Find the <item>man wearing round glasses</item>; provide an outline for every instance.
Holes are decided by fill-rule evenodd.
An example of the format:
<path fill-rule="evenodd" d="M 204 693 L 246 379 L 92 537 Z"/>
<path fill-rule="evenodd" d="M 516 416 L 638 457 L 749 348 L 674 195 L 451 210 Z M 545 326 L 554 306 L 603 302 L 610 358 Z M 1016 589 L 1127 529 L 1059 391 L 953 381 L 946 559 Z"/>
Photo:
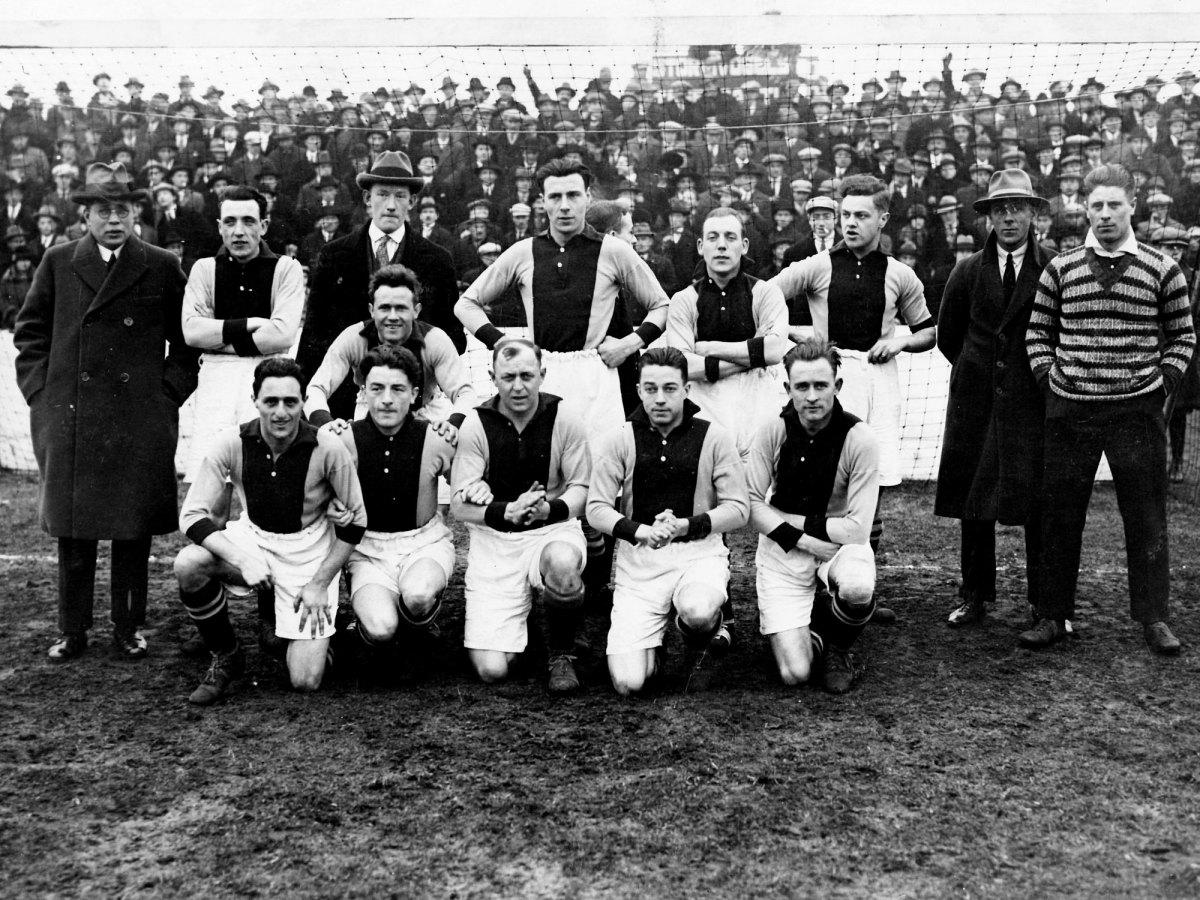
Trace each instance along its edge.
<path fill-rule="evenodd" d="M 40 475 L 40 517 L 43 528 L 59 540 L 59 638 L 48 651 L 51 661 L 64 662 L 84 653 L 91 626 L 98 540 L 112 540 L 111 589 L 114 654 L 121 659 L 138 659 L 147 655 L 147 643 L 139 632 L 146 613 L 148 560 L 152 535 L 173 532 L 177 526 L 175 458 L 178 408 L 193 391 L 197 377 L 197 353 L 185 345 L 181 328 L 181 305 L 186 280 L 176 256 L 142 241 L 133 234 L 136 211 L 146 192 L 134 189 L 124 166 L 95 163 L 88 168 L 85 186 L 70 197 L 86 208 L 87 234 L 79 240 L 49 248 L 43 258 L 15 325 L 18 383 L 30 407 L 31 428 Z"/>
<path fill-rule="evenodd" d="M 1046 256 L 1030 232 L 1036 211 L 1047 203 L 1033 192 L 1029 176 L 1022 170 L 1008 169 L 993 173 L 986 196 L 973 203 L 976 211 L 987 216 L 992 228 L 983 249 L 958 262 L 949 277 L 938 316 L 937 345 L 953 366 L 935 506 L 936 515 L 962 520 L 961 582 L 958 606 L 949 614 L 949 626 L 959 628 L 981 622 L 996 593 L 995 523 L 1025 526 L 1028 599 L 1033 602 L 1040 542 L 1038 497 L 1043 455 L 1044 394 L 1031 373 L 1025 347 L 1025 334 Z"/>

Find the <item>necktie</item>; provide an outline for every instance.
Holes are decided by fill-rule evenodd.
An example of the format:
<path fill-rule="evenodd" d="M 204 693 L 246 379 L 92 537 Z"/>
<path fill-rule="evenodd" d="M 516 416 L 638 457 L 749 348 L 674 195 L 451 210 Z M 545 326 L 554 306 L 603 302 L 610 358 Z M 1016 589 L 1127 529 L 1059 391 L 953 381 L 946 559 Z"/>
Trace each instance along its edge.
<path fill-rule="evenodd" d="M 110 273 L 117 259 L 116 254 L 111 254 L 106 262 L 106 271 Z"/>
<path fill-rule="evenodd" d="M 390 257 L 388 252 L 389 238 L 386 234 L 380 238 L 377 247 L 376 256 L 380 267 L 390 264 Z"/>
<path fill-rule="evenodd" d="M 1015 268 L 1012 254 L 1008 253 L 1006 261 L 1003 278 L 1003 287 L 1006 306 L 1011 301 L 1015 288 Z"/>

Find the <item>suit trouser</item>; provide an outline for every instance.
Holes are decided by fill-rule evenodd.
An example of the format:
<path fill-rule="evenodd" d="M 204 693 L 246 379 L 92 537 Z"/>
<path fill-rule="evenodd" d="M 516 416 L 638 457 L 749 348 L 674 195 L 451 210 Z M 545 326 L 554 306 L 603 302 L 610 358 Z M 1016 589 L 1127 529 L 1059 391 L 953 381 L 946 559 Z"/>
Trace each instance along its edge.
<path fill-rule="evenodd" d="M 1169 611 L 1169 559 L 1166 514 L 1167 477 L 1163 390 L 1157 390 L 1148 395 L 1121 401 L 1076 402 L 1051 395 L 1047 403 L 1043 481 L 1041 580 L 1036 608 L 1040 616 L 1056 619 L 1073 619 L 1083 530 L 1100 454 L 1106 454 L 1111 470 L 1126 541 L 1131 618 L 1146 623 L 1167 619 Z"/>
<path fill-rule="evenodd" d="M 84 632 L 92 627 L 98 541 L 59 537 L 59 561 L 58 610 L 60 631 L 64 633 Z M 144 626 L 148 591 L 148 561 L 152 539 L 148 536 L 132 540 L 113 540 L 111 567 L 111 620 L 116 629 L 133 630 Z"/>
<path fill-rule="evenodd" d="M 996 595 L 996 521 L 963 519 L 961 523 L 961 583 L 960 594 L 963 600 L 977 599 L 986 603 L 994 602 Z M 1039 513 L 1034 511 L 1024 526 L 1025 552 L 1025 563 L 1028 603 L 1034 604 L 1038 595 L 1038 581 L 1041 551 L 1041 522 Z"/>

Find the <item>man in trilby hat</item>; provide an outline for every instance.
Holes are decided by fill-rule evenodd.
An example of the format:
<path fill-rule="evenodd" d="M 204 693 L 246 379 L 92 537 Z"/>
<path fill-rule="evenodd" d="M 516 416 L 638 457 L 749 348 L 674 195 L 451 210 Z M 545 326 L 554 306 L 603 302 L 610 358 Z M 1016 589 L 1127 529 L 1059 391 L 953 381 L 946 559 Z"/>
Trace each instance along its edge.
<path fill-rule="evenodd" d="M 1029 367 L 1024 338 L 1047 253 L 1033 238 L 1032 221 L 1048 202 L 1034 192 L 1028 173 L 1004 168 L 992 174 L 986 196 L 973 202 L 975 211 L 988 217 L 992 227 L 983 248 L 954 265 L 941 303 L 936 344 L 953 366 L 934 514 L 961 520 L 961 580 L 958 606 L 949 614 L 948 624 L 956 629 L 979 623 L 996 597 L 995 522 L 1024 527 L 1028 597 L 1033 601 L 1040 547 L 1039 492 L 1043 454 L 1044 397 Z"/>
<path fill-rule="evenodd" d="M 174 532 L 177 514 L 175 464 L 178 408 L 196 387 L 197 354 L 186 346 L 181 331 L 181 307 L 185 278 L 176 257 L 135 237 L 134 226 L 143 191 L 134 190 L 123 166 L 95 163 L 88 168 L 84 185 L 71 199 L 86 206 L 87 234 L 81 239 L 47 249 L 16 323 L 17 380 L 30 408 L 32 437 L 41 478 L 40 519 L 44 529 L 59 541 L 58 625 L 61 636 L 48 651 L 51 661 L 64 662 L 83 654 L 91 626 L 98 540 L 112 540 L 112 646 L 119 659 L 144 658 L 148 646 L 138 630 L 144 625 L 147 595 L 147 567 L 152 535 Z"/>

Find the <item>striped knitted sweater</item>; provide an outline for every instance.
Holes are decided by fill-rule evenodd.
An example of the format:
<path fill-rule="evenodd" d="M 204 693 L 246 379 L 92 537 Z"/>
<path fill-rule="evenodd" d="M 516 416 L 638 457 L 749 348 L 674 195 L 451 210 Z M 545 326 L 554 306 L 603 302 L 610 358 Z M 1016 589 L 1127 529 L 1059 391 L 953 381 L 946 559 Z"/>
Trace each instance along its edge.
<path fill-rule="evenodd" d="M 1043 270 L 1026 337 L 1027 351 L 1033 373 L 1040 382 L 1047 378 L 1054 393 L 1073 400 L 1117 400 L 1143 395 L 1165 385 L 1168 391 L 1179 383 L 1192 356 L 1196 339 L 1192 327 L 1186 283 L 1179 266 L 1169 257 L 1139 242 L 1136 254 L 1129 253 L 1113 258 L 1098 256 L 1091 248 L 1081 247 L 1053 258 Z"/>

